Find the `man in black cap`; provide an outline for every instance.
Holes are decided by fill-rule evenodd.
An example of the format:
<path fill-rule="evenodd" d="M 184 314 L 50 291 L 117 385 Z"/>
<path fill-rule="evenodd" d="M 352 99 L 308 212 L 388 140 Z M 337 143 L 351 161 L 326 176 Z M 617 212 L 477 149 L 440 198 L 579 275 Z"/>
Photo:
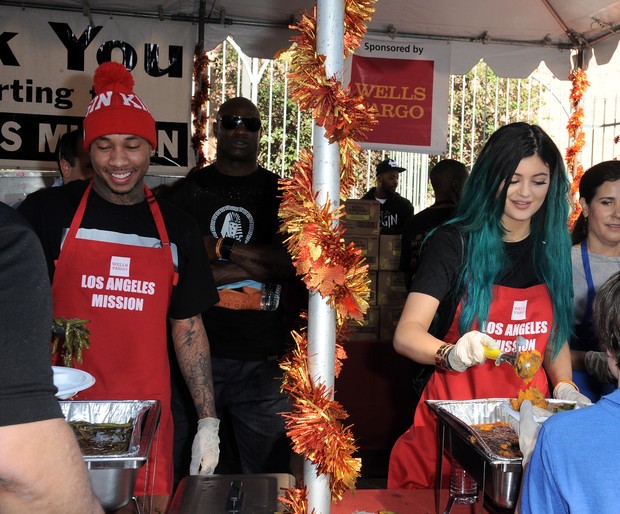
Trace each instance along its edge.
<path fill-rule="evenodd" d="M 380 234 L 401 234 L 406 221 L 414 215 L 414 208 L 410 201 L 396 192 L 399 179 L 399 174 L 406 169 L 399 166 L 393 159 L 385 159 L 378 164 L 376 168 L 376 187 L 371 188 L 362 198 L 380 201 L 380 213 L 381 227 Z"/>

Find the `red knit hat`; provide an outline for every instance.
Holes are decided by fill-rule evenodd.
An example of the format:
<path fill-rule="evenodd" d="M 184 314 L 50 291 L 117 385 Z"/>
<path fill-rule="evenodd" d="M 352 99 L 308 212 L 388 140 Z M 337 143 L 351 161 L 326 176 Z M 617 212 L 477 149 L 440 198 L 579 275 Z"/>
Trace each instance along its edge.
<path fill-rule="evenodd" d="M 157 145 L 155 122 L 147 107 L 133 92 L 134 81 L 132 76 L 123 64 L 115 62 L 107 62 L 100 65 L 94 73 L 94 90 L 96 95 L 89 105 L 86 115 L 83 121 L 83 149 L 89 153 L 91 143 L 99 137 L 112 134 L 130 134 L 142 137 L 148 141 L 154 150 Z"/>

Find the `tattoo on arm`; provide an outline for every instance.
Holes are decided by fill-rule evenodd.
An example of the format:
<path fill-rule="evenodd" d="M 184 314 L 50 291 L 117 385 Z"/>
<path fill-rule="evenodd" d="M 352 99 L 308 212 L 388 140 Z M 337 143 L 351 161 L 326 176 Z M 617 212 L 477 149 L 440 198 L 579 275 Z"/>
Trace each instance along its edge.
<path fill-rule="evenodd" d="M 186 383 L 193 399 L 199 419 L 206 417 L 217 417 L 215 407 L 210 350 L 208 340 L 201 315 L 181 320 L 171 319 L 172 337 L 178 362 Z"/>

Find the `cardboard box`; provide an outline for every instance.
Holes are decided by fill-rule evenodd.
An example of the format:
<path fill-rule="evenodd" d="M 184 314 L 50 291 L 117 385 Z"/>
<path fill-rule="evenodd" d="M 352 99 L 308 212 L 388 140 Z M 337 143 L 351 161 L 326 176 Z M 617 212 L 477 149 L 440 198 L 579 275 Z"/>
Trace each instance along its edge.
<path fill-rule="evenodd" d="M 360 234 L 353 234 L 345 233 L 344 238 L 346 243 L 353 242 L 362 252 L 365 258 L 365 262 L 370 267 L 367 269 L 375 271 L 378 269 L 379 249 L 379 236 Z"/>
<path fill-rule="evenodd" d="M 339 220 L 346 230 L 346 234 L 357 234 L 374 235 L 378 236 L 380 233 L 380 203 L 374 200 L 347 199 L 344 204 L 345 215 Z"/>
<path fill-rule="evenodd" d="M 381 305 L 379 308 L 380 310 L 380 315 L 379 326 L 380 324 L 379 339 L 382 341 L 392 341 L 393 339 L 394 333 L 402 312 L 402 306 Z"/>
<path fill-rule="evenodd" d="M 397 270 L 399 269 L 401 250 L 401 235 L 380 235 L 379 248 L 379 259 L 378 270 Z"/>
<path fill-rule="evenodd" d="M 379 306 L 388 305 L 397 305 L 402 308 L 406 300 L 408 293 L 405 282 L 404 272 L 398 271 L 394 271 L 380 270 L 377 274 L 377 286 L 376 301 Z"/>
<path fill-rule="evenodd" d="M 378 275 L 376 271 L 368 271 L 368 278 L 370 281 L 369 287 L 370 291 L 370 295 L 368 301 L 370 306 L 377 305 L 377 282 L 378 284 L 377 275 Z"/>
<path fill-rule="evenodd" d="M 350 341 L 369 340 L 377 340 L 379 336 L 379 306 L 370 306 L 365 316 L 362 325 L 356 321 L 352 320 L 347 323 L 350 329 L 349 338 Z"/>

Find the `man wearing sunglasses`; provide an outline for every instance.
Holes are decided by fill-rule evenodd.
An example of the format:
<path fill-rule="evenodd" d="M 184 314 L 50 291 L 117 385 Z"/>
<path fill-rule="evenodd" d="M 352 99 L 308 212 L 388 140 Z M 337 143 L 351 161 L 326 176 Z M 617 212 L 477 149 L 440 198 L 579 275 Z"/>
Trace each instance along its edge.
<path fill-rule="evenodd" d="M 165 193 L 167 199 L 192 215 L 200 225 L 220 296 L 220 303 L 203 314 L 211 347 L 216 407 L 222 421 L 220 430 L 221 452 L 217 473 L 266 473 L 289 472 L 290 443 L 285 433 L 284 420 L 280 413 L 290 410 L 288 397 L 280 391 L 281 377 L 278 360 L 290 340 L 281 287 L 295 276 L 293 264 L 280 236 L 278 215 L 279 201 L 278 176 L 257 163 L 262 122 L 257 107 L 248 99 L 237 97 L 222 104 L 213 123 L 213 131 L 217 141 L 216 161 L 181 180 Z"/>

